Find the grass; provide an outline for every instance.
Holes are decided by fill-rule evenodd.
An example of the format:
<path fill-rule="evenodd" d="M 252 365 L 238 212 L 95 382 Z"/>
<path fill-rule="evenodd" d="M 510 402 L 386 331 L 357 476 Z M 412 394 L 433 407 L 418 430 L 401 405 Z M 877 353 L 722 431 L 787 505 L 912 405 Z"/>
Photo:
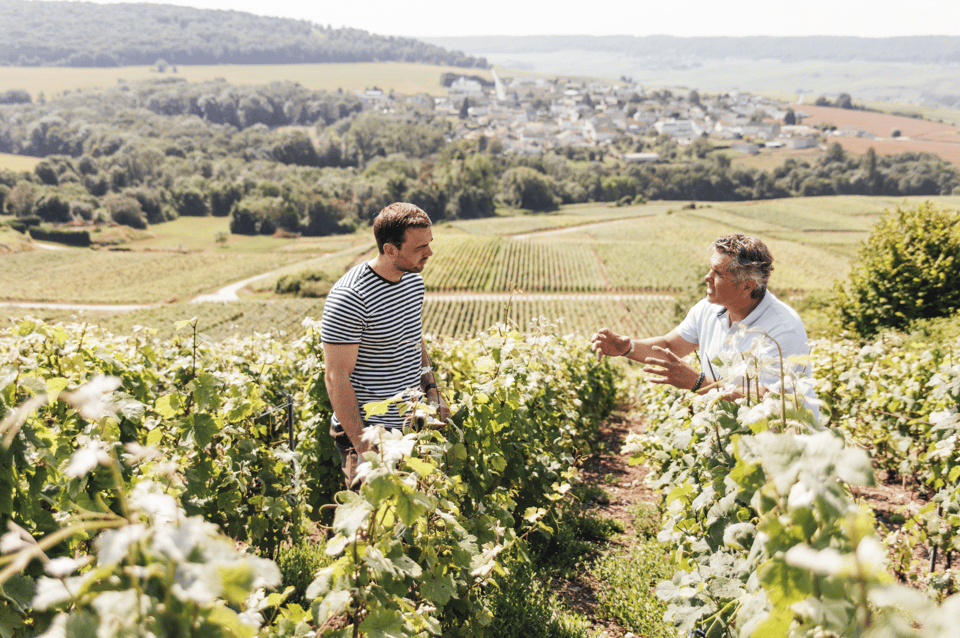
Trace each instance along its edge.
<path fill-rule="evenodd" d="M 941 107 L 937 107 L 867 100 L 856 100 L 855 103 L 868 109 L 896 115 L 915 117 L 934 122 L 940 122 L 960 127 L 960 110 Z"/>
<path fill-rule="evenodd" d="M 260 85 L 283 81 L 296 82 L 311 90 L 364 90 L 377 87 L 386 92 L 394 91 L 405 94 L 427 93 L 434 96 L 446 96 L 446 88 L 440 84 L 441 75 L 446 72 L 475 74 L 493 80 L 489 71 L 423 64 L 385 62 L 381 63 L 302 64 L 280 65 L 218 65 L 178 66 L 176 73 L 158 73 L 154 66 L 136 66 L 105 68 L 25 67 L 0 67 L 0 86 L 25 90 L 36 99 L 41 92 L 49 98 L 61 92 L 111 87 L 122 81 L 131 82 L 160 79 L 177 78 L 194 83 L 223 79 L 234 85 Z"/>
<path fill-rule="evenodd" d="M 0 170 L 9 170 L 17 173 L 22 172 L 32 172 L 36 166 L 43 159 L 34 157 L 4 153 L 0 153 Z M 8 67 L 0 67 L 1 70 Z"/>
<path fill-rule="evenodd" d="M 517 235 L 539 231 L 565 229 L 586 224 L 621 219 L 647 216 L 656 214 L 675 204 L 661 203 L 650 205 L 617 207 L 607 203 L 590 203 L 565 206 L 559 211 L 548 213 L 524 213 L 514 210 L 500 210 L 497 217 L 473 220 L 463 220 L 438 224 L 440 230 L 452 230 L 471 235 Z"/>
<path fill-rule="evenodd" d="M 4 268 L 0 275 L 0 299 L 97 304 L 157 303 L 166 300 L 185 300 L 199 294 L 211 292 L 224 285 L 286 265 L 301 258 L 294 254 L 272 253 L 235 254 L 204 252 L 185 253 L 175 252 L 122 252 L 87 250 L 38 251 L 11 254 L 4 257 Z"/>
<path fill-rule="evenodd" d="M 673 575 L 673 568 L 665 558 L 663 547 L 653 539 L 636 543 L 627 550 L 612 551 L 604 555 L 594 566 L 594 573 L 602 584 L 598 597 L 598 611 L 602 616 L 613 619 L 629 630 L 643 636 L 667 637 L 681 635 L 674 627 L 662 620 L 667 606 L 657 598 L 654 590 L 658 581 L 667 580 Z"/>
<path fill-rule="evenodd" d="M 24 235 L 4 225 L 0 224 L 0 244 L 5 245 L 10 249 L 15 249 L 28 240 Z M 1 248 L 0 248 L 0 254 L 7 251 Z"/>

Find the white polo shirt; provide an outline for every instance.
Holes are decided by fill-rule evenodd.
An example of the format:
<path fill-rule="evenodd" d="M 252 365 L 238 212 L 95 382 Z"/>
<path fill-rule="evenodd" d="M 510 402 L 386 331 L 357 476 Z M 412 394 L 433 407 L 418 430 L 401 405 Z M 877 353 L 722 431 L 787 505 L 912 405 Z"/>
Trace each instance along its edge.
<path fill-rule="evenodd" d="M 730 322 L 726 309 L 722 306 L 711 303 L 705 298 L 693 306 L 677 329 L 679 336 L 685 340 L 698 346 L 701 368 L 709 379 L 721 376 L 713 360 L 717 358 L 727 362 L 736 362 L 742 359 L 741 354 L 757 346 L 761 354 L 772 359 L 773 367 L 761 370 L 760 382 L 765 387 L 780 387 L 779 356 L 775 340 L 782 351 L 785 369 L 790 369 L 807 378 L 811 373 L 809 364 L 788 361 L 789 357 L 809 354 L 806 330 L 798 313 L 768 290 L 759 304 L 743 321 Z M 805 406 L 812 410 L 819 423 L 819 411 L 813 391 L 811 387 L 804 392 Z M 720 379 L 725 382 L 742 383 L 742 376 L 735 379 Z"/>

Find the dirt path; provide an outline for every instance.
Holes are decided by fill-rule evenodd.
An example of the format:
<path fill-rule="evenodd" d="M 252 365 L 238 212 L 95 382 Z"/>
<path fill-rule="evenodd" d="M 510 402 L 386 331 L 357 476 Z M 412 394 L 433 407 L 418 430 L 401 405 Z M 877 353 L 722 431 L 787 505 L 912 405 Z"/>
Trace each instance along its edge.
<path fill-rule="evenodd" d="M 630 466 L 627 457 L 619 453 L 628 433 L 640 433 L 643 428 L 643 421 L 639 413 L 628 411 L 614 412 L 601 429 L 599 445 L 600 451 L 585 460 L 580 473 L 580 485 L 599 488 L 609 495 L 609 502 L 593 503 L 589 509 L 590 515 L 616 520 L 623 526 L 624 532 L 611 542 L 611 548 L 629 547 L 638 536 L 631 509 L 641 503 L 657 504 L 660 496 L 644 484 L 649 469 L 642 465 Z M 612 621 L 599 617 L 597 596 L 602 584 L 588 567 L 575 579 L 552 582 L 552 587 L 571 609 L 583 617 L 591 620 L 594 629 L 601 636 L 614 637 L 633 636 L 629 630 Z M 599 553 L 586 562 L 591 565 L 602 557 Z"/>

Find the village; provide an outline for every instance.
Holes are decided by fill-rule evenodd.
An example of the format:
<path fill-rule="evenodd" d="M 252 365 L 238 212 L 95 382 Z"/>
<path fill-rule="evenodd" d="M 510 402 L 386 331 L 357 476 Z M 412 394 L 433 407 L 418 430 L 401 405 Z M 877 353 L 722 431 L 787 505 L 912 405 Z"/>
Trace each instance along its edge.
<path fill-rule="evenodd" d="M 449 83 L 446 96 L 434 98 L 433 105 L 436 112 L 456 120 L 454 139 L 474 139 L 499 140 L 505 153 L 538 154 L 556 149 L 586 147 L 613 147 L 615 142 L 626 136 L 667 135 L 683 147 L 703 136 L 727 142 L 732 150 L 755 155 L 762 147 L 803 149 L 820 146 L 823 132 L 803 123 L 802 105 L 790 105 L 762 96 L 739 92 L 702 96 L 696 91 L 646 90 L 643 86 L 626 80 L 611 84 L 594 81 L 524 77 L 501 81 L 494 69 L 492 83 L 477 77 L 458 76 Z M 367 90 L 360 97 L 368 107 L 389 108 L 392 99 L 379 90 Z M 659 158 L 656 152 L 622 152 L 623 160 L 634 162 L 657 162 Z M 831 133 L 864 136 L 870 133 L 858 130 Z"/>

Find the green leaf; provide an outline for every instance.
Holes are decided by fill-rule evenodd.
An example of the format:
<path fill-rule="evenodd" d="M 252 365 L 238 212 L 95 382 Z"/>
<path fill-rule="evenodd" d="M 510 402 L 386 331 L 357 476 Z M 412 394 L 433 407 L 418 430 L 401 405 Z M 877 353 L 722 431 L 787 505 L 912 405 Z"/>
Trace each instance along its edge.
<path fill-rule="evenodd" d="M 0 594 L 15 605 L 19 612 L 24 613 L 31 608 L 31 602 L 34 596 L 36 589 L 36 583 L 34 579 L 24 574 L 14 574 L 4 583 L 0 587 Z"/>
<path fill-rule="evenodd" d="M 390 559 L 383 555 L 384 554 L 375 547 L 369 546 L 364 550 L 363 563 L 367 565 L 373 573 L 374 577 L 379 579 L 385 576 L 396 576 L 399 572 L 399 570 Z"/>
<path fill-rule="evenodd" d="M 210 443 L 215 435 L 219 432 L 219 428 L 216 422 L 212 416 L 208 414 L 194 414 L 186 419 L 188 430 L 193 435 L 198 447 L 202 449 L 207 447 Z"/>
<path fill-rule="evenodd" d="M 165 419 L 171 419 L 175 417 L 180 406 L 180 396 L 176 394 L 169 394 L 158 397 L 154 405 L 154 408 L 159 415 Z"/>
<path fill-rule="evenodd" d="M 949 473 L 948 479 L 951 484 L 955 484 L 960 476 L 960 465 L 959 465 L 952 468 Z"/>
<path fill-rule="evenodd" d="M 358 529 L 366 524 L 373 509 L 370 503 L 354 492 L 343 492 L 345 501 L 336 508 L 333 525 L 333 529 L 347 537 L 352 537 Z"/>
<path fill-rule="evenodd" d="M 97 635 L 99 624 L 98 618 L 93 614 L 87 611 L 74 612 L 69 614 L 66 624 L 65 638 L 86 638 Z"/>
<path fill-rule="evenodd" d="M 420 459 L 413 457 L 409 457 L 405 459 L 406 465 L 413 471 L 423 478 L 428 476 L 438 470 L 435 466 Z"/>
<path fill-rule="evenodd" d="M 774 612 L 768 622 L 780 622 L 780 613 L 783 609 L 788 611 L 791 605 L 812 595 L 812 577 L 808 571 L 791 567 L 781 560 L 770 560 L 758 570 L 761 582 L 774 606 Z M 762 635 L 786 635 L 782 634 L 759 634 Z"/>
<path fill-rule="evenodd" d="M 451 573 L 447 573 L 437 577 L 428 572 L 424 577 L 420 584 L 421 594 L 427 599 L 434 603 L 439 607 L 445 605 L 451 598 L 456 597 L 456 584 Z"/>
<path fill-rule="evenodd" d="M 0 638 L 16 638 L 22 635 L 21 630 L 24 626 L 24 621 L 19 612 L 10 604 L 0 599 Z M 94 625 L 92 635 L 95 635 L 96 629 Z"/>
<path fill-rule="evenodd" d="M 197 326 L 197 316 L 190 319 L 177 321 L 175 324 L 175 331 L 179 331 L 183 329 L 188 326 Z"/>
<path fill-rule="evenodd" d="M 362 634 L 371 638 L 406 638 L 408 634 L 405 630 L 405 625 L 403 617 L 398 610 L 378 606 L 372 610 L 361 624 L 360 629 Z"/>
<path fill-rule="evenodd" d="M 55 377 L 46 379 L 46 392 L 53 397 L 58 396 L 62 391 L 66 389 L 69 384 L 69 380 L 61 377 Z"/>
<path fill-rule="evenodd" d="M 213 412 L 217 410 L 221 404 L 220 393 L 220 384 L 217 378 L 207 373 L 201 373 L 190 383 L 194 400 L 199 410 L 206 412 Z"/>
<path fill-rule="evenodd" d="M 544 508 L 530 507 L 524 512 L 523 519 L 531 523 L 534 523 L 544 516 L 546 514 L 546 510 Z"/>
<path fill-rule="evenodd" d="M 217 567 L 223 586 L 223 596 L 230 604 L 239 605 L 245 601 L 253 590 L 254 574 L 249 564 L 245 563 L 236 563 L 223 566 Z"/>
<path fill-rule="evenodd" d="M 381 415 L 386 414 L 391 404 L 393 404 L 403 400 L 403 395 L 401 394 L 379 402 L 370 402 L 363 405 L 364 410 L 367 418 L 376 415 Z"/>
<path fill-rule="evenodd" d="M 163 429 L 159 427 L 156 427 L 152 430 L 148 431 L 146 438 L 146 446 L 158 446 L 163 439 L 164 435 Z"/>
<path fill-rule="evenodd" d="M 433 504 L 428 496 L 418 492 L 414 492 L 409 494 L 398 494 L 396 504 L 397 514 L 401 521 L 409 527 L 414 525 L 419 518 L 425 513 L 433 509 Z"/>
<path fill-rule="evenodd" d="M 211 624 L 218 625 L 226 630 L 223 634 L 234 636 L 238 638 L 253 638 L 257 633 L 256 627 L 243 623 L 236 612 L 224 606 L 217 606 L 210 611 L 207 619 Z"/>
<path fill-rule="evenodd" d="M 342 613 L 348 608 L 351 600 L 351 593 L 347 590 L 335 590 L 330 592 L 321 600 L 315 601 L 311 607 L 312 616 L 317 624 L 322 624 L 332 617 Z"/>

